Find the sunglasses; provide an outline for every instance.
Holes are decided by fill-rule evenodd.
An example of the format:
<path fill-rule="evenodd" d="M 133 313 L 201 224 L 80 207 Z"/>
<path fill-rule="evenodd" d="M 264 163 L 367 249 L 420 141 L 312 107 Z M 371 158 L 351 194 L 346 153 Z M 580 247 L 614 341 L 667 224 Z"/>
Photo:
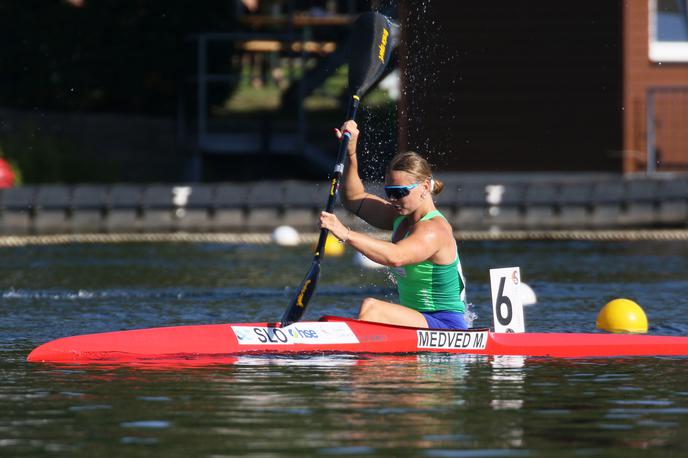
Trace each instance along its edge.
<path fill-rule="evenodd" d="M 386 195 L 388 199 L 393 200 L 398 200 L 403 198 L 409 195 L 412 189 L 413 189 L 419 185 L 419 183 L 415 183 L 410 185 L 397 185 L 385 186 L 384 189 Z"/>

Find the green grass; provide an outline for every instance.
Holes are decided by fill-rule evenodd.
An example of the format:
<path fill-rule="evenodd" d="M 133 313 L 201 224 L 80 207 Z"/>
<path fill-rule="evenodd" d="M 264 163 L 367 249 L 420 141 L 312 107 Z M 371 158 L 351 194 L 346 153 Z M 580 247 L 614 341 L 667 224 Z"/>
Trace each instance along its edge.
<path fill-rule="evenodd" d="M 271 81 L 258 87 L 253 86 L 251 80 L 250 69 L 245 67 L 242 71 L 241 82 L 234 93 L 227 99 L 222 107 L 218 107 L 214 110 L 214 114 L 220 116 L 230 116 L 234 114 L 242 114 L 266 112 L 276 112 L 280 110 L 280 100 L 283 90 Z M 304 101 L 304 110 L 313 112 L 335 110 L 341 109 L 341 100 L 347 86 L 347 77 L 348 71 L 347 66 L 341 67 L 308 97 Z M 365 96 L 365 105 L 370 108 L 381 107 L 393 102 L 384 90 L 375 89 Z M 292 76 L 295 80 L 300 77 L 301 71 L 297 68 L 292 75 L 285 72 L 284 78 L 288 80 Z"/>
<path fill-rule="evenodd" d="M 252 87 L 249 70 L 245 68 L 242 73 L 241 82 L 232 96 L 228 98 L 223 106 L 214 110 L 214 115 L 221 119 L 243 121 L 269 118 L 276 129 L 297 129 L 296 108 L 282 109 L 280 103 L 283 90 L 271 81 L 259 87 Z M 345 109 L 348 80 L 348 68 L 343 66 L 327 79 L 304 100 L 306 132 L 306 140 L 310 145 L 318 147 L 325 151 L 332 150 L 333 138 L 332 129 L 341 125 Z M 358 118 L 366 124 L 365 128 L 370 132 L 378 132 L 376 148 L 383 148 L 392 144 L 395 136 L 397 103 L 389 97 L 388 92 L 376 88 L 372 90 L 363 98 Z M 298 68 L 293 78 L 301 76 Z"/>

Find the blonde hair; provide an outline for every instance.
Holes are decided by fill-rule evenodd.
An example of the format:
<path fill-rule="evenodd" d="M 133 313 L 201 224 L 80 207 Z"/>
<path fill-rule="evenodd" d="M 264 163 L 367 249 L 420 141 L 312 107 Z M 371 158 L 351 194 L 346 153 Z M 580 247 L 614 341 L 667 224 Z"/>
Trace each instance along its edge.
<path fill-rule="evenodd" d="M 437 195 L 442 191 L 444 184 L 440 180 L 433 177 L 431 168 L 427 160 L 414 151 L 399 152 L 391 159 L 387 167 L 387 174 L 393 171 L 400 171 L 405 172 L 411 175 L 419 181 L 430 180 L 430 190 L 433 195 Z"/>

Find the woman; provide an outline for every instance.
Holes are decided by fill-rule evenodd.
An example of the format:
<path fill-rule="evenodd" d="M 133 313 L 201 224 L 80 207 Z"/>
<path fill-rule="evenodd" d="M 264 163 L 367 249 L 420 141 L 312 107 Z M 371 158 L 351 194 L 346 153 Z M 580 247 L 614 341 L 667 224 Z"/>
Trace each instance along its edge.
<path fill-rule="evenodd" d="M 358 173 L 356 146 L 359 131 L 354 121 L 346 121 L 341 130 L 335 129 L 337 137 L 341 138 L 343 132 L 349 132 L 351 136 L 347 152 L 348 162 L 343 173 L 340 195 L 344 206 L 366 222 L 378 228 L 393 231 L 391 242 L 376 239 L 344 226 L 333 213 L 321 212 L 320 227 L 327 229 L 343 243 L 347 243 L 373 261 L 390 267 L 397 284 L 400 304 L 369 298 L 363 299 L 358 318 L 363 320 L 423 328 L 467 329 L 464 318 L 465 304 L 465 285 L 456 241 L 450 224 L 436 208 L 432 196 L 441 192 L 444 184 L 433 178 L 428 162 L 415 152 L 398 153 L 389 163 L 386 172 L 385 187 L 386 199 L 367 193 Z"/>

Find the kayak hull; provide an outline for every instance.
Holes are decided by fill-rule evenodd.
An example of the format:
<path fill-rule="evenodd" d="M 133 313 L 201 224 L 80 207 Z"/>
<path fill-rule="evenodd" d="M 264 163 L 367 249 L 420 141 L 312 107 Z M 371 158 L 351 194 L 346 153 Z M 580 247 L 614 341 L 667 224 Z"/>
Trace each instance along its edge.
<path fill-rule="evenodd" d="M 164 327 L 90 334 L 61 338 L 40 345 L 29 354 L 27 360 L 31 362 L 108 362 L 159 359 L 188 359 L 264 353 L 278 354 L 283 353 L 410 353 L 431 352 L 485 355 L 513 355 L 547 357 L 673 356 L 688 355 L 688 337 L 633 335 L 621 334 L 549 333 L 493 333 L 486 329 L 475 329 L 460 331 L 421 329 L 376 323 L 331 316 L 326 316 L 317 321 L 304 321 L 282 328 L 277 324 L 265 322 Z"/>

